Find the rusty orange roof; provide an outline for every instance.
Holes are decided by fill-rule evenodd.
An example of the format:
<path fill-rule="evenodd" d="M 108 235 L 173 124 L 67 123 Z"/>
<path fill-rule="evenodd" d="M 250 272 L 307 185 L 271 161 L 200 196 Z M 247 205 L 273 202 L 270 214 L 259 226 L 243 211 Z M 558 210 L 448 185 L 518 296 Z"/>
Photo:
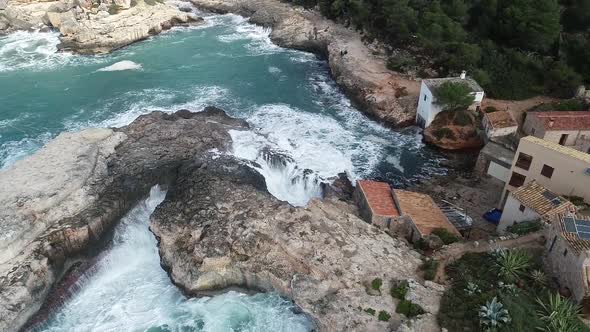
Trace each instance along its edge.
<path fill-rule="evenodd" d="M 497 112 L 484 113 L 484 117 L 491 126 L 496 129 L 503 128 L 514 127 L 518 126 L 516 122 L 512 117 L 510 112 L 506 111 L 495 111 Z"/>
<path fill-rule="evenodd" d="M 526 117 L 533 116 L 539 119 L 543 124 L 546 131 L 557 130 L 590 130 L 590 111 L 550 111 L 548 112 L 536 111 L 534 112 L 528 112 Z"/>
<path fill-rule="evenodd" d="M 357 184 L 361 189 L 374 215 L 395 217 L 400 215 L 394 203 L 390 186 L 386 183 L 366 180 L 358 180 Z"/>
<path fill-rule="evenodd" d="M 422 236 L 429 236 L 433 230 L 437 228 L 443 228 L 456 235 L 461 236 L 457 229 L 452 225 L 444 213 L 440 209 L 434 201 L 429 195 L 413 192 L 395 189 L 394 191 L 395 197 L 402 215 L 408 215 L 412 220 L 414 224 Z"/>

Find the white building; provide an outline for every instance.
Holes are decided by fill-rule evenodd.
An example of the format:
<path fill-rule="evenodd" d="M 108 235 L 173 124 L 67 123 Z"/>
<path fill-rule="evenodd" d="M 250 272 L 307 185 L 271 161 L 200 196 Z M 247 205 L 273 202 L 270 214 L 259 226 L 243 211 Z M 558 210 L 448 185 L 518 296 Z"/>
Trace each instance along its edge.
<path fill-rule="evenodd" d="M 472 91 L 471 93 L 474 97 L 474 102 L 469 109 L 475 110 L 479 108 L 484 97 L 484 92 L 477 82 L 471 78 L 466 76 L 464 71 L 460 77 L 455 77 L 432 79 L 426 79 L 422 80 L 419 98 L 416 119 L 416 124 L 423 128 L 428 127 L 435 118 L 437 114 L 443 110 L 443 106 L 436 103 L 436 89 L 446 82 L 459 83 L 463 83 L 468 85 Z"/>
<path fill-rule="evenodd" d="M 544 112 L 538 111 L 536 112 L 527 112 L 523 127 L 523 131 L 527 134 L 561 145 L 570 147 L 580 151 L 590 153 L 590 111 L 560 111 Z"/>
<path fill-rule="evenodd" d="M 549 221 L 557 215 L 567 213 L 571 213 L 575 212 L 575 206 L 570 202 L 564 198 L 550 191 L 535 181 L 532 181 L 527 184 L 513 191 L 509 194 L 504 207 L 500 221 L 497 228 L 497 232 L 501 234 L 505 232 L 507 227 L 523 222 L 537 220 Z"/>

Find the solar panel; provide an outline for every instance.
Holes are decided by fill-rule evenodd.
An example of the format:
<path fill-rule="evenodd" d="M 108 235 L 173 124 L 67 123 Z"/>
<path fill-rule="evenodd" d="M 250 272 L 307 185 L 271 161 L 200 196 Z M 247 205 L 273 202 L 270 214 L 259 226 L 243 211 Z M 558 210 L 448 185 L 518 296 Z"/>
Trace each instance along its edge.
<path fill-rule="evenodd" d="M 590 240 L 590 232 L 578 232 L 578 236 L 582 239 L 586 240 Z"/>
<path fill-rule="evenodd" d="M 589 232 L 590 234 L 590 226 L 586 226 L 576 225 L 577 231 L 580 232 Z"/>
<path fill-rule="evenodd" d="M 560 205 L 561 204 L 561 200 L 558 198 L 554 198 L 556 199 L 551 200 L 551 203 L 556 206 Z"/>
<path fill-rule="evenodd" d="M 565 217 L 564 220 L 564 222 L 566 230 L 567 231 L 571 233 L 575 233 L 576 231 L 576 226 L 573 218 L 569 217 Z"/>
<path fill-rule="evenodd" d="M 553 193 L 547 190 L 545 190 L 542 195 L 546 198 L 550 200 L 552 200 L 558 197 Z"/>
<path fill-rule="evenodd" d="M 579 219 L 575 219 L 575 221 L 576 225 L 585 226 L 590 226 L 590 220 Z"/>

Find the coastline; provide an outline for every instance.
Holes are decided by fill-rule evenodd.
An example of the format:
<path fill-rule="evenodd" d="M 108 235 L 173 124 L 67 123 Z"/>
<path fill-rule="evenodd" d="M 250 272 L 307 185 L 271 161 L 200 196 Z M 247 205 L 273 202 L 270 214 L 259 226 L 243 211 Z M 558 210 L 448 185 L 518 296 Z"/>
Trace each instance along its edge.
<path fill-rule="evenodd" d="M 220 14 L 231 13 L 249 18 L 250 23 L 272 28 L 270 38 L 277 46 L 311 52 L 325 57 L 328 61 L 331 73 L 335 81 L 359 108 L 363 112 L 370 117 L 391 127 L 405 127 L 413 124 L 419 91 L 419 82 L 408 78 L 401 74 L 386 69 L 386 59 L 370 49 L 363 42 L 359 33 L 323 17 L 318 13 L 274 0 L 189 0 L 193 5 L 202 10 Z"/>

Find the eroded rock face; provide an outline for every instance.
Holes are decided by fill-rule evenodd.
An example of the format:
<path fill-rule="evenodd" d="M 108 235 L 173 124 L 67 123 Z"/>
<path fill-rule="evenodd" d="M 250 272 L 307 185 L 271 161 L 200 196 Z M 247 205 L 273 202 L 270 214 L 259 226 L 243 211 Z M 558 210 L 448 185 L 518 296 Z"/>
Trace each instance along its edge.
<path fill-rule="evenodd" d="M 371 116 L 392 126 L 406 126 L 414 123 L 419 91 L 419 83 L 386 69 L 385 58 L 377 56 L 361 41 L 361 36 L 356 32 L 324 18 L 316 12 L 302 9 L 277 0 L 189 0 L 198 7 L 218 13 L 233 13 L 250 17 L 250 22 L 272 28 L 271 39 L 280 46 L 320 53 L 328 58 L 332 74 L 337 82 L 354 101 L 362 106 L 364 111 Z"/>
<path fill-rule="evenodd" d="M 268 194 L 262 176 L 234 159 L 221 157 L 216 159 L 206 158 L 182 167 L 175 183 L 170 187 L 167 197 L 152 216 L 151 229 L 158 239 L 162 265 L 167 268 L 173 281 L 191 295 L 201 295 L 233 287 L 267 291 L 276 291 L 291 298 L 300 307 L 311 316 L 321 331 L 390 331 L 390 325 L 363 311 L 368 308 L 387 311 L 394 317 L 391 322 L 402 320 L 395 312 L 395 300 L 389 294 L 390 280 L 414 276 L 421 261 L 405 244 L 359 219 L 351 205 L 337 200 L 313 200 L 307 208 L 293 208 L 287 203 L 278 201 Z M 415 299 L 433 313 L 439 309 L 427 306 L 426 301 L 438 301 L 440 294 L 420 285 L 422 293 L 432 295 Z M 437 331 L 436 321 L 431 313 L 419 320 L 423 331 Z M 367 286 L 375 277 L 383 280 L 382 290 L 375 295 L 368 295 Z"/>
<path fill-rule="evenodd" d="M 174 114 L 156 112 L 140 117 L 128 126 L 118 130 L 106 129 L 91 129 L 76 133 L 63 133 L 34 155 L 20 161 L 5 171 L 0 171 L 0 237 L 0 331 L 17 331 L 38 310 L 51 287 L 60 276 L 69 258 L 83 251 L 102 237 L 109 228 L 156 184 L 167 184 L 175 179 L 179 167 L 196 156 L 205 154 L 213 148 L 223 152 L 231 145 L 228 129 L 242 129 L 248 127 L 245 122 L 230 118 L 222 111 L 212 107 L 198 113 L 180 111 Z"/>
<path fill-rule="evenodd" d="M 146 3 L 142 0 L 137 0 L 132 4 L 130 0 L 111 0 L 107 1 L 77 0 L 59 0 L 57 1 L 9 1 L 4 8 L 0 8 L 0 32 L 10 32 L 16 30 L 25 30 L 38 28 L 44 26 L 51 26 L 59 30 L 61 34 L 61 40 L 60 49 L 72 51 L 82 54 L 96 54 L 107 53 L 168 29 L 175 25 L 198 24 L 203 20 L 189 13 L 183 12 L 175 7 L 156 1 L 151 1 L 152 5 Z"/>

